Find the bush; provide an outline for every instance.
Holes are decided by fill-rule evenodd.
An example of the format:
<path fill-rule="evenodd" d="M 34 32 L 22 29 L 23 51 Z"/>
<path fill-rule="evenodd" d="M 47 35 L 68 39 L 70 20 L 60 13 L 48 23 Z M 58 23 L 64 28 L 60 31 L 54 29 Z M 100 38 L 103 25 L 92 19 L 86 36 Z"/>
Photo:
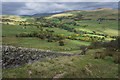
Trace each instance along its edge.
<path fill-rule="evenodd" d="M 106 56 L 114 56 L 114 51 L 111 51 L 109 47 L 109 50 L 108 47 L 105 51 Z"/>
<path fill-rule="evenodd" d="M 52 39 L 48 39 L 48 42 L 53 42 L 53 40 Z"/>
<path fill-rule="evenodd" d="M 84 50 L 88 47 L 84 45 L 83 45 L 81 47 L 80 45 L 80 50 Z"/>
<path fill-rule="evenodd" d="M 59 41 L 59 45 L 62 46 L 64 46 L 64 44 L 65 46 L 64 41 Z"/>
<path fill-rule="evenodd" d="M 94 58 L 95 59 L 105 59 L 106 55 L 104 53 L 100 52 L 96 52 Z"/>
<path fill-rule="evenodd" d="M 18 35 L 15 36 L 17 37 L 29 37 L 29 34 L 24 32 Z"/>
<path fill-rule="evenodd" d="M 102 47 L 102 43 L 100 42 L 92 42 L 90 46 L 88 47 L 91 48 L 98 48 Z"/>
<path fill-rule="evenodd" d="M 114 61 L 117 65 L 118 64 L 120 63 L 120 55 L 118 56 L 114 56 Z"/>

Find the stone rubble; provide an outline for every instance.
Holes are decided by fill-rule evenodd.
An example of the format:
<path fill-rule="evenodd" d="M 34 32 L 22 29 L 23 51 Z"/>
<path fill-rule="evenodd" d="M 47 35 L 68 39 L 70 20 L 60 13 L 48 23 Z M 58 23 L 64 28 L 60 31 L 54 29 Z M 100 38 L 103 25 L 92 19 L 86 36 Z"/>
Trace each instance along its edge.
<path fill-rule="evenodd" d="M 16 47 L 8 46 L 10 47 L 6 46 L 2 46 L 2 48 L 0 45 L 0 49 L 2 49 L 2 61 L 1 59 L 2 63 L 2 67 L 3 69 L 16 67 L 26 64 L 30 63 L 28 64 L 30 64 L 36 61 L 42 60 L 46 58 L 46 57 L 51 58 L 53 58 L 61 56 L 72 56 L 73 54 L 61 52 L 56 52 L 48 50 L 36 49 L 28 48 Z"/>

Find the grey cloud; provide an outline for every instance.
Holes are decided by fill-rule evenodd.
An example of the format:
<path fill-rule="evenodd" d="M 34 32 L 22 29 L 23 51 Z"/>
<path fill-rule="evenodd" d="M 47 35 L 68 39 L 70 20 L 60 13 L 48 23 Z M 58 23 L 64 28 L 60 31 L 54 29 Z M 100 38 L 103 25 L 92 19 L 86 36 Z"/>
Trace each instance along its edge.
<path fill-rule="evenodd" d="M 38 13 L 42 13 L 53 12 L 60 12 L 70 10 L 91 10 L 99 8 L 116 8 L 118 7 L 118 3 L 116 2 L 28 2 L 30 3 L 26 2 L 21 2 L 23 3 L 19 2 L 7 2 L 9 3 L 3 2 L 3 9 L 2 13 L 4 14 L 8 14 L 21 15 L 30 15 Z"/>
<path fill-rule="evenodd" d="M 23 7 L 24 5 L 25 7 L 25 3 L 19 2 L 20 3 L 12 2 L 6 2 L 2 3 L 2 14 L 9 14 L 16 15 L 18 13 L 16 11 Z"/>
<path fill-rule="evenodd" d="M 3 0 L 3 2 L 119 2 L 119 0 Z"/>

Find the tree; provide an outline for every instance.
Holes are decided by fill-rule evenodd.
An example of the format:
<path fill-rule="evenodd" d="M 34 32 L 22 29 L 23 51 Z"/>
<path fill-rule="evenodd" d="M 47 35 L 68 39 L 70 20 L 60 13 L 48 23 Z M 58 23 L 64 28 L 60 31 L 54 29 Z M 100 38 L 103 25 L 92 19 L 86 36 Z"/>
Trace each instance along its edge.
<path fill-rule="evenodd" d="M 68 36 L 68 39 L 72 38 L 70 37 L 72 36 Z"/>
<path fill-rule="evenodd" d="M 59 45 L 62 46 L 64 46 L 64 44 L 65 46 L 64 41 L 59 41 Z"/>
<path fill-rule="evenodd" d="M 50 38 L 49 37 L 48 42 L 52 42 L 54 41 Z"/>
<path fill-rule="evenodd" d="M 7 24 L 8 25 L 9 25 L 8 21 Z"/>
<path fill-rule="evenodd" d="M 77 36 L 79 36 L 79 34 L 74 34 Z"/>

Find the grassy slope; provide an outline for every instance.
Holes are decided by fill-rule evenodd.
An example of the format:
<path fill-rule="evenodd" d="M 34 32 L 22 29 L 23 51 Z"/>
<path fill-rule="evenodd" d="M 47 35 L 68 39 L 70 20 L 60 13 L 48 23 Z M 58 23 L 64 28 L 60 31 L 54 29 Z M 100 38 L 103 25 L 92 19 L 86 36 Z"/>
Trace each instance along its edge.
<path fill-rule="evenodd" d="M 64 34 L 66 36 L 74 34 L 74 32 L 70 32 L 66 30 L 58 28 L 45 28 L 43 29 L 53 30 L 54 32 L 54 34 Z"/>
<path fill-rule="evenodd" d="M 29 77 L 38 78 L 50 78 L 54 77 L 71 78 L 109 78 L 117 78 L 118 76 L 118 64 L 113 63 L 113 58 L 107 56 L 105 60 L 99 59 L 94 59 L 94 53 L 98 51 L 102 51 L 102 49 L 92 49 L 94 50 L 89 50 L 87 53 L 87 55 L 78 56 L 66 57 L 62 57 L 51 59 L 47 58 L 46 60 L 34 63 L 35 64 L 28 64 L 18 68 L 9 69 L 3 70 L 3 77 L 8 78 L 31 78 Z M 38 39 L 39 38 L 18 38 L 14 37 L 15 35 L 20 33 L 23 32 L 30 32 L 32 28 L 33 31 L 37 29 L 32 27 L 31 28 L 23 29 L 22 30 L 22 26 L 5 26 L 4 24 L 3 29 L 3 35 L 7 37 L 3 37 L 3 43 L 12 44 L 15 46 L 29 47 L 47 49 L 51 48 L 50 49 L 58 51 L 64 51 L 68 52 L 75 53 L 75 54 L 81 52 L 77 46 L 82 45 L 88 45 L 91 43 L 82 41 L 70 40 L 66 39 L 65 42 L 66 45 L 64 47 L 60 47 L 58 43 L 48 43 L 47 41 Z M 83 21 L 82 20 L 81 25 L 88 24 L 87 30 L 95 30 L 99 32 L 99 30 L 103 31 L 101 27 L 105 25 L 106 29 L 105 32 L 110 34 L 112 31 L 112 34 L 116 35 L 117 27 L 117 22 L 115 21 L 102 22 L 102 24 L 98 24 L 98 22 L 94 21 L 95 22 L 89 21 Z M 91 12 L 87 13 L 83 11 L 82 14 L 88 14 L 86 15 L 94 14 L 94 16 L 86 17 L 87 18 L 91 18 L 96 19 L 102 16 L 97 14 L 102 13 L 101 11 L 95 12 Z M 75 14 L 80 12 L 78 11 L 74 11 L 72 12 L 68 12 Z M 62 30 L 63 33 L 72 34 L 70 33 L 65 32 L 67 31 Z M 104 16 L 112 14 L 113 13 L 108 14 L 108 11 Z M 75 50 L 76 51 L 72 51 L 68 49 L 71 48 L 75 48 L 71 50 Z M 80 29 L 79 26 L 76 26 L 76 29 Z M 30 76 L 29 71 L 33 72 L 32 73 Z M 110 17 L 118 17 L 113 15 L 113 16 Z M 111 12 L 115 13 L 115 11 L 113 11 Z M 107 16 L 108 18 L 111 16 Z M 81 29 L 85 29 L 84 28 L 80 28 Z M 57 35 L 57 32 L 55 32 L 56 33 Z M 73 27 L 75 27 L 74 25 Z M 95 15 L 96 14 L 98 15 Z"/>
<path fill-rule="evenodd" d="M 30 48 L 28 47 L 37 48 L 48 49 L 60 51 L 59 50 L 69 49 L 68 50 L 72 48 L 75 49 L 75 48 L 78 49 L 78 45 L 86 45 L 90 44 L 90 43 L 82 41 L 68 40 L 70 41 L 66 40 L 65 39 L 66 45 L 63 47 L 59 46 L 58 42 L 52 43 L 54 42 L 50 43 L 46 42 L 48 41 L 41 40 L 37 38 L 20 38 L 12 37 L 11 39 L 11 36 L 15 36 L 16 34 L 20 34 L 22 32 L 26 32 L 37 31 L 39 30 L 35 27 L 33 27 L 27 26 L 27 29 L 23 29 L 23 26 L 15 25 L 3 25 L 3 33 L 2 31 L 3 36 L 7 36 L 5 37 L 3 37 L 3 43 L 6 44 L 10 44 L 14 46 L 19 46 L 26 47 Z M 72 28 L 76 28 L 78 30 L 80 29 L 85 30 L 90 32 L 94 30 L 95 31 L 101 33 L 105 33 L 111 35 L 118 35 L 118 26 L 117 21 L 105 21 L 100 24 L 99 25 L 97 21 L 91 21 L 83 20 L 79 22 L 80 26 L 69 26 Z M 96 16 L 96 19 L 106 15 L 108 15 L 110 16 L 109 17 L 114 16 L 115 19 L 116 17 L 117 12 L 113 10 L 109 9 L 102 9 L 104 10 L 90 11 L 72 11 L 66 12 L 66 14 L 68 13 L 76 15 L 76 13 L 78 13 L 83 14 L 85 18 L 88 18 L 95 19 Z M 66 36 L 74 34 L 73 32 L 68 32 L 67 30 L 56 28 L 45 28 L 43 29 L 48 29 L 56 31 L 53 33 L 56 34 L 64 34 Z M 32 19 L 28 17 L 23 17 L 25 18 L 29 21 Z M 88 25 L 88 27 L 84 28 L 83 29 L 83 25 Z M 104 31 L 103 27 L 104 25 L 105 29 Z M 94 15 L 92 16 L 87 16 L 89 15 Z M 111 14 L 115 14 L 115 15 L 111 15 Z M 11 16 L 7 16 L 5 17 L 9 17 Z M 105 16 L 107 17 L 108 17 L 108 16 Z M 110 12 L 111 11 L 113 12 Z M 105 14 L 102 14 L 103 13 Z M 43 43 L 45 44 L 42 44 Z M 48 44 L 50 45 L 47 45 Z"/>
<path fill-rule="evenodd" d="M 83 27 L 84 25 L 88 25 L 89 26 L 84 29 L 88 28 L 86 29 L 93 31 L 94 30 L 95 31 L 104 33 L 114 35 L 118 35 L 118 21 L 110 20 L 112 21 L 108 20 L 110 21 L 107 20 L 106 22 L 106 20 L 101 22 L 101 23 L 100 25 L 98 21 L 96 21 L 83 20 L 79 22 L 80 26 L 70 26 L 72 29 L 72 27 L 78 29 L 84 28 Z M 111 18 L 116 19 L 118 19 L 118 11 L 114 9 L 105 8 L 101 8 L 103 9 L 99 9 L 90 11 L 83 11 L 74 13 L 76 12 L 74 11 L 69 12 L 69 13 L 73 13 L 74 14 L 79 13 L 83 15 L 84 17 L 84 19 L 90 19 L 97 20 L 98 18 L 113 19 Z M 105 30 L 102 28 L 105 27 Z"/>
<path fill-rule="evenodd" d="M 23 32 L 27 32 L 28 33 L 32 31 L 36 31 L 39 30 L 35 27 L 32 27 L 28 26 L 27 29 L 23 29 L 23 26 L 17 25 L 2 25 L 2 35 L 5 36 L 16 36 L 14 35 L 19 34 Z"/>
<path fill-rule="evenodd" d="M 62 47 L 61 45 L 60 47 L 58 42 L 47 42 L 46 40 L 42 40 L 38 38 L 30 38 L 26 37 L 22 38 L 10 37 L 3 37 L 3 44 L 5 45 L 16 46 L 17 48 L 17 46 L 21 47 L 34 48 L 43 49 L 47 49 L 57 51 L 64 51 L 74 49 L 79 49 L 79 46 L 82 45 L 88 45 L 91 43 L 89 42 L 80 41 L 72 40 L 65 40 L 65 46 Z"/>
<path fill-rule="evenodd" d="M 56 14 L 49 17 L 47 18 L 59 17 L 66 16 L 70 16 L 74 14 L 66 13 L 62 13 L 60 14 Z"/>
<path fill-rule="evenodd" d="M 65 46 L 61 47 L 58 42 L 47 42 L 47 40 L 42 40 L 38 38 L 31 37 L 27 38 L 29 37 L 15 37 L 16 34 L 19 34 L 23 32 L 27 32 L 28 33 L 32 31 L 37 31 L 39 30 L 35 27 L 29 26 L 28 25 L 26 29 L 23 29 L 23 27 L 18 25 L 3 25 L 2 29 L 3 27 L 3 30 L 2 35 L 6 37 L 4 37 L 2 38 L 3 44 L 7 45 L 10 46 L 8 45 L 14 46 L 18 46 L 30 48 L 35 48 L 44 49 L 48 49 L 58 51 L 68 50 L 77 48 L 78 50 L 79 46 L 78 48 L 78 44 L 81 45 L 86 44 L 84 45 L 88 45 L 91 43 L 87 42 L 70 40 L 65 40 Z M 65 30 L 57 28 L 52 28 L 49 30 L 53 29 L 51 30 L 55 30 L 54 34 L 65 34 L 63 35 L 67 36 L 71 34 L 75 34 L 73 32 L 69 32 Z M 49 28 L 44 28 L 47 29 Z"/>
<path fill-rule="evenodd" d="M 92 31 L 93 31 L 93 30 L 100 33 L 104 33 L 110 35 L 118 35 L 118 21 L 110 20 L 112 21 L 108 20 L 110 21 L 106 20 L 101 22 L 101 23 L 100 25 L 98 21 L 83 20 L 79 22 L 80 26 L 70 26 L 71 28 L 82 29 L 83 29 L 84 24 L 85 25 L 87 25 L 89 26 L 84 29 L 88 28 L 86 29 Z M 113 19 L 111 18 L 116 19 L 118 19 L 118 10 L 109 8 L 103 8 L 99 9 L 90 11 L 68 11 L 63 14 L 67 14 L 65 15 L 70 14 L 74 14 L 72 16 L 76 15 L 77 14 L 82 14 L 84 17 L 84 19 L 90 19 L 97 20 L 98 18 Z M 61 16 L 57 16 L 55 17 L 59 17 Z"/>
<path fill-rule="evenodd" d="M 37 78 L 50 78 L 54 77 L 61 78 L 102 78 L 100 77 L 105 78 L 117 78 L 118 76 L 118 64 L 113 63 L 113 58 L 109 57 L 105 57 L 107 58 L 105 60 L 99 59 L 94 59 L 94 53 L 97 51 L 102 51 L 102 49 L 98 49 L 94 50 L 89 50 L 87 53 L 87 55 L 78 56 L 66 57 L 61 57 L 52 59 L 48 58 L 46 60 L 34 63 L 35 64 L 28 64 L 24 66 L 17 68 L 3 70 L 3 77 L 8 78 L 30 78 L 28 77 Z M 33 74 L 29 74 L 30 70 L 32 73 Z M 76 53 L 80 52 L 78 51 L 74 52 Z"/>
<path fill-rule="evenodd" d="M 105 33 L 106 31 L 107 34 L 111 33 L 113 35 L 117 35 L 118 29 L 118 21 L 104 21 L 100 23 L 102 24 L 97 24 L 100 22 L 94 21 L 81 21 L 80 23 L 81 27 L 83 25 L 88 25 L 87 29 L 92 30 L 96 30 L 96 31 Z M 105 27 L 105 30 L 102 28 Z M 114 31 L 115 32 L 112 31 L 113 29 Z M 77 28 L 79 28 L 78 26 Z M 112 30 L 109 30 L 110 29 Z"/>

